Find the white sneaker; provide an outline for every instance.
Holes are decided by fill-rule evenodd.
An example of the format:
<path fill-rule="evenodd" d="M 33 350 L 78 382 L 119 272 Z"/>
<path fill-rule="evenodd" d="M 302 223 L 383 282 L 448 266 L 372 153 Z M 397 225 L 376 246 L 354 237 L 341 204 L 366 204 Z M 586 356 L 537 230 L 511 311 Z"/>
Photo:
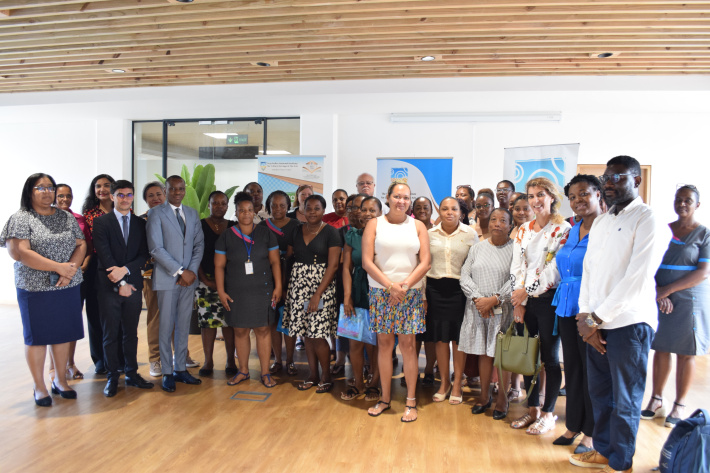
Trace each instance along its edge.
<path fill-rule="evenodd" d="M 187 356 L 186 359 L 186 367 L 188 368 L 192 368 L 199 367 L 200 365 L 200 363 L 190 358 L 192 357 Z"/>
<path fill-rule="evenodd" d="M 159 361 L 150 362 L 150 368 L 149 372 L 151 376 L 155 377 L 159 377 L 162 376 L 161 362 L 158 360 Z"/>

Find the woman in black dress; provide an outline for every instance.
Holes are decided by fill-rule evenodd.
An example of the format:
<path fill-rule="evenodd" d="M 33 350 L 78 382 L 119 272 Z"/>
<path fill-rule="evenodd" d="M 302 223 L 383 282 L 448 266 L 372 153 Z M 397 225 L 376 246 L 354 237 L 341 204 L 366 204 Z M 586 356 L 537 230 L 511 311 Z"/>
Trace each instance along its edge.
<path fill-rule="evenodd" d="M 249 367 L 249 356 L 251 348 L 250 333 L 253 328 L 256 337 L 257 351 L 261 367 L 261 383 L 269 389 L 277 384 L 272 378 L 269 369 L 271 345 L 271 325 L 275 319 L 275 308 L 282 295 L 282 284 L 279 248 L 275 235 L 266 228 L 254 225 L 254 206 L 250 195 L 241 191 L 233 198 L 239 223 L 231 227 L 220 236 L 215 245 L 215 279 L 220 300 L 226 310 L 225 317 L 228 326 L 233 328 L 239 367 L 237 374 L 228 381 L 228 385 L 236 385 L 250 379 Z"/>

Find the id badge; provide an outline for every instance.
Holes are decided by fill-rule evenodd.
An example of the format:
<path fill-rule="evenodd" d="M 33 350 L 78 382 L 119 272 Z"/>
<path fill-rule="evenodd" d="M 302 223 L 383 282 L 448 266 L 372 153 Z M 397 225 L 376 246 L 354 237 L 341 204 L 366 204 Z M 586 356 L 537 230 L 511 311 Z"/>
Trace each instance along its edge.
<path fill-rule="evenodd" d="M 251 261 L 247 261 L 246 263 L 245 261 L 245 271 L 246 275 L 252 275 L 253 273 L 253 264 Z"/>

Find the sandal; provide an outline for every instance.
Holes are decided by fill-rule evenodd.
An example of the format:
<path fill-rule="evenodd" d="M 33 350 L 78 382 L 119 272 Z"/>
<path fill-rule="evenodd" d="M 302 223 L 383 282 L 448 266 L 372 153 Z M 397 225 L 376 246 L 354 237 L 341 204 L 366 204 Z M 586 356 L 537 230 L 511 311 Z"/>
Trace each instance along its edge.
<path fill-rule="evenodd" d="M 307 380 L 297 386 L 297 389 L 300 391 L 305 391 L 311 388 L 312 388 L 315 383 L 314 381 Z"/>
<path fill-rule="evenodd" d="M 375 387 L 369 387 L 365 389 L 365 400 L 368 401 L 376 401 L 379 399 L 380 393 L 379 389 Z"/>
<path fill-rule="evenodd" d="M 346 392 L 342 393 L 341 394 L 341 399 L 347 401 L 351 401 L 357 399 L 361 394 L 359 390 L 355 387 L 349 387 Z"/>
<path fill-rule="evenodd" d="M 680 417 L 673 417 L 669 414 L 665 419 L 664 426 L 670 428 L 672 428 L 682 420 Z M 682 409 L 686 407 L 684 404 L 680 404 L 674 401 L 674 405 Z"/>
<path fill-rule="evenodd" d="M 330 370 L 331 374 L 336 376 L 344 372 L 345 366 L 345 365 L 334 364 L 331 368 Z"/>
<path fill-rule="evenodd" d="M 83 373 L 77 368 L 75 364 L 70 364 L 72 365 L 67 366 L 67 377 L 70 379 L 83 379 L 84 377 Z"/>
<path fill-rule="evenodd" d="M 540 416 L 526 431 L 526 433 L 532 435 L 541 435 L 546 433 L 554 429 L 557 416 L 550 417 L 546 417 Z"/>
<path fill-rule="evenodd" d="M 507 398 L 508 402 L 517 402 L 519 401 L 521 397 L 521 393 L 520 389 L 512 388 L 510 388 L 507 394 Z"/>
<path fill-rule="evenodd" d="M 463 403 L 463 395 L 459 396 L 456 396 L 452 394 L 449 397 L 449 404 L 452 405 L 459 405 Z"/>
<path fill-rule="evenodd" d="M 249 372 L 245 373 L 238 371 L 237 374 L 228 381 L 227 382 L 228 385 L 233 386 L 237 385 L 241 383 L 250 379 L 250 375 Z M 236 378 L 240 375 L 244 377 L 240 380 L 236 382 Z"/>
<path fill-rule="evenodd" d="M 294 376 L 298 374 L 298 371 L 293 362 L 292 362 L 287 365 L 287 374 L 290 376 Z"/>
<path fill-rule="evenodd" d="M 327 393 L 331 391 L 333 387 L 333 383 L 331 382 L 328 382 L 324 383 L 319 383 L 316 390 L 316 393 L 320 394 Z"/>
<path fill-rule="evenodd" d="M 270 374 L 275 374 L 279 372 L 283 369 L 283 366 L 281 362 L 275 362 L 269 367 Z"/>
<path fill-rule="evenodd" d="M 656 396 L 652 396 L 652 400 L 660 401 L 660 405 L 656 410 L 646 409 L 641 411 L 641 419 L 646 420 L 650 420 L 656 417 L 662 417 L 666 415 L 666 408 L 663 401 L 664 401 L 662 397 L 660 398 Z"/>
<path fill-rule="evenodd" d="M 263 385 L 267 388 L 272 388 L 276 386 L 277 384 L 272 378 L 270 373 L 268 373 L 261 376 L 261 381 Z M 268 385 L 265 379 L 265 377 L 268 381 Z"/>
<path fill-rule="evenodd" d="M 512 422 L 511 424 L 511 428 L 517 429 L 521 429 L 526 427 L 536 421 L 536 419 L 534 418 L 528 413 Z"/>
<path fill-rule="evenodd" d="M 379 400 L 373 407 L 368 410 L 368 415 L 375 417 L 379 416 L 385 411 L 390 409 L 391 407 L 390 402 L 386 402 Z M 380 405 L 382 405 L 387 406 L 377 411 Z"/>
<path fill-rule="evenodd" d="M 405 412 L 401 419 L 401 422 L 408 423 L 410 423 L 416 421 L 418 417 L 418 412 L 417 405 L 416 404 L 413 406 L 409 406 L 405 405 Z M 412 410 L 413 410 L 417 411 L 417 416 L 413 419 L 405 419 L 405 416 L 409 415 Z M 416 401 L 416 398 L 407 398 L 407 401 L 412 401 L 412 400 Z"/>

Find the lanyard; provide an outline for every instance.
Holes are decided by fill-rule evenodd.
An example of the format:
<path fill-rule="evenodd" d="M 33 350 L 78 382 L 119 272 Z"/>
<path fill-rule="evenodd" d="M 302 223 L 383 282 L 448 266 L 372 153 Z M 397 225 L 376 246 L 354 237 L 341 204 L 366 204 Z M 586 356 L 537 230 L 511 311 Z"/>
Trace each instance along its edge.
<path fill-rule="evenodd" d="M 248 236 L 243 234 L 237 229 L 236 225 L 231 227 L 236 236 L 243 240 L 244 245 L 247 252 L 247 262 L 251 261 L 250 260 L 250 256 L 251 252 L 254 242 L 254 240 Z M 252 222 L 252 234 L 253 236 L 254 226 Z"/>
<path fill-rule="evenodd" d="M 278 227 L 269 220 L 271 219 L 266 219 L 265 221 L 267 226 L 275 233 L 278 235 L 283 237 L 284 235 L 283 231 Z"/>

